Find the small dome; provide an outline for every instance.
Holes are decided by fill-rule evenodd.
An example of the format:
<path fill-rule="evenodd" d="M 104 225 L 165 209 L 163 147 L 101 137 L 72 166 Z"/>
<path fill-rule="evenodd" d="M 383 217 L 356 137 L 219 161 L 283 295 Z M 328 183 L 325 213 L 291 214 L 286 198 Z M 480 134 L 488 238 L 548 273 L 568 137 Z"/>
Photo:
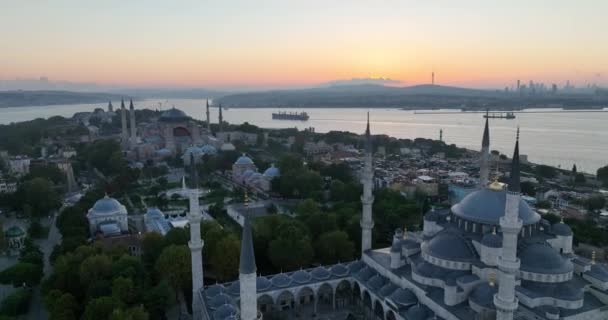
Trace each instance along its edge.
<path fill-rule="evenodd" d="M 377 274 L 372 277 L 366 282 L 367 287 L 374 291 L 378 290 L 383 287 L 386 283 L 387 281 L 385 278 L 378 274 Z"/>
<path fill-rule="evenodd" d="M 204 290 L 205 295 L 207 298 L 211 298 L 215 296 L 221 294 L 223 294 L 227 291 L 226 290 L 222 285 L 216 284 L 211 286 L 210 286 L 205 289 Z"/>
<path fill-rule="evenodd" d="M 545 243 L 533 243 L 526 246 L 520 251 L 519 256 L 521 263 L 521 270 L 541 274 L 561 274 L 570 272 L 573 270 L 573 266 L 570 261 L 565 259 L 552 247 Z"/>
<path fill-rule="evenodd" d="M 269 280 L 265 277 L 258 277 L 256 281 L 257 291 L 264 291 L 270 288 L 272 285 L 271 281 Z"/>
<path fill-rule="evenodd" d="M 247 156 L 244 154 L 236 160 L 235 164 L 238 165 L 249 165 L 253 164 L 253 163 L 252 159 Z"/>
<path fill-rule="evenodd" d="M 306 283 L 310 281 L 312 277 L 311 276 L 309 273 L 303 270 L 299 270 L 299 271 L 294 272 L 291 276 L 294 281 L 300 284 L 302 284 Z"/>
<path fill-rule="evenodd" d="M 14 238 L 20 237 L 25 235 L 25 233 L 23 229 L 18 226 L 12 226 L 5 232 L 5 236 L 7 237 Z"/>
<path fill-rule="evenodd" d="M 426 320 L 429 316 L 429 310 L 424 305 L 418 304 L 409 308 L 406 312 L 406 318 L 409 320 Z"/>
<path fill-rule="evenodd" d="M 394 303 L 401 307 L 403 307 L 416 304 L 418 300 L 415 294 L 410 290 L 409 289 L 397 288 L 389 297 Z"/>
<path fill-rule="evenodd" d="M 190 156 L 191 154 L 197 156 L 202 155 L 203 153 L 202 149 L 196 146 L 191 146 L 187 148 L 184 153 L 184 156 Z"/>
<path fill-rule="evenodd" d="M 491 248 L 501 248 L 502 246 L 502 237 L 499 235 L 493 232 L 494 233 L 488 233 L 483 236 L 481 243 L 484 246 Z"/>
<path fill-rule="evenodd" d="M 355 274 L 360 271 L 360 270 L 366 266 L 361 260 L 357 260 L 349 265 L 348 267 L 351 273 L 351 274 Z"/>
<path fill-rule="evenodd" d="M 273 163 L 269 168 L 265 170 L 264 175 L 266 177 L 271 178 L 278 177 L 280 176 L 280 172 L 279 168 L 275 167 Z"/>
<path fill-rule="evenodd" d="M 366 267 L 362 269 L 356 274 L 356 278 L 363 282 L 366 282 L 375 275 L 376 275 L 376 272 L 372 269 L 366 266 Z"/>
<path fill-rule="evenodd" d="M 121 211 L 122 205 L 116 199 L 109 197 L 106 195 L 105 197 L 101 199 L 96 202 L 95 203 L 92 209 L 95 215 L 96 214 L 113 214 L 117 212 Z"/>
<path fill-rule="evenodd" d="M 469 194 L 461 201 L 452 207 L 452 212 L 456 215 L 466 220 L 486 224 L 499 225 L 499 218 L 505 215 L 506 191 L 496 191 L 488 189 L 482 189 Z M 540 215 L 532 210 L 524 200 L 520 198 L 519 203 L 519 217 L 522 221 L 524 225 L 534 224 L 540 220 Z"/>
<path fill-rule="evenodd" d="M 440 232 L 428 242 L 427 250 L 429 254 L 437 258 L 455 261 L 470 261 L 476 259 L 476 253 L 474 247 L 464 238 L 454 230 L 448 229 Z"/>
<path fill-rule="evenodd" d="M 228 295 L 221 293 L 209 300 L 209 305 L 212 310 L 218 309 L 220 307 L 225 304 L 232 304 L 233 302 L 231 298 Z"/>
<path fill-rule="evenodd" d="M 234 281 L 228 286 L 227 291 L 230 295 L 237 296 L 241 295 L 240 294 L 240 281 Z"/>
<path fill-rule="evenodd" d="M 390 282 L 389 282 L 383 286 L 378 292 L 378 295 L 382 297 L 386 297 L 391 295 L 398 287 L 394 284 Z"/>
<path fill-rule="evenodd" d="M 161 210 L 155 207 L 151 207 L 147 209 L 146 214 L 149 218 L 164 218 L 164 215 Z"/>
<path fill-rule="evenodd" d="M 573 234 L 572 229 L 566 224 L 562 222 L 559 222 L 552 225 L 551 231 L 556 235 L 561 236 L 572 236 Z"/>
<path fill-rule="evenodd" d="M 188 116 L 182 111 L 174 107 L 170 109 L 165 111 L 160 115 L 159 121 L 166 122 L 179 122 L 186 121 L 190 119 L 190 117 Z"/>
<path fill-rule="evenodd" d="M 292 279 L 286 275 L 282 273 L 274 276 L 271 280 L 272 284 L 277 287 L 282 288 L 286 287 L 290 285 L 292 281 Z"/>
<path fill-rule="evenodd" d="M 221 319 L 223 320 L 231 317 L 237 315 L 237 311 L 236 307 L 230 304 L 225 304 L 221 306 L 214 312 L 213 313 L 213 318 L 216 319 Z"/>
<path fill-rule="evenodd" d="M 210 145 L 205 145 L 200 148 L 200 149 L 203 153 L 208 154 L 215 154 L 217 153 L 217 149 L 214 146 Z"/>
<path fill-rule="evenodd" d="M 331 271 L 332 275 L 339 277 L 347 276 L 349 273 L 349 269 L 343 265 L 342 264 L 338 264 L 331 267 Z"/>
<path fill-rule="evenodd" d="M 493 297 L 497 292 L 497 286 L 492 286 L 488 283 L 483 283 L 476 286 L 470 294 L 469 299 L 478 305 L 484 307 L 494 309 Z"/>
<path fill-rule="evenodd" d="M 312 277 L 316 280 L 323 280 L 327 279 L 331 276 L 330 272 L 324 267 L 320 266 L 312 270 L 311 273 Z"/>

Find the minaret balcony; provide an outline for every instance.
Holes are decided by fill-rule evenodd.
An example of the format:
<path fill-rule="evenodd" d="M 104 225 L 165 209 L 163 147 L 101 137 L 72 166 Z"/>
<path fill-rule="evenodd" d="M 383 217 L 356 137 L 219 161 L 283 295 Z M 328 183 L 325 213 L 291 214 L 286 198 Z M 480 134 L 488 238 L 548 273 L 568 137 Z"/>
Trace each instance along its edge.
<path fill-rule="evenodd" d="M 188 243 L 189 248 L 193 251 L 202 250 L 203 246 L 204 248 L 204 242 L 202 240 L 198 242 L 198 243 L 190 241 Z"/>

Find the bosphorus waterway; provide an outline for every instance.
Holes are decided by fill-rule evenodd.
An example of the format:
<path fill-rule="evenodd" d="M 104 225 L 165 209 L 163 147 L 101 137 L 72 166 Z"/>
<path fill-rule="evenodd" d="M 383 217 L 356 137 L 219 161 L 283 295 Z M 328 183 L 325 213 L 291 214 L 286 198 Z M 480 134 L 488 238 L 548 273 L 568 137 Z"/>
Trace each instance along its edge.
<path fill-rule="evenodd" d="M 519 113 L 515 120 L 491 119 L 491 149 L 510 155 L 514 142 L 517 125 L 521 127 L 521 153 L 528 155 L 529 161 L 570 168 L 575 162 L 579 170 L 594 173 L 598 168 L 608 164 L 608 113 L 594 113 L 577 112 L 573 113 Z M 373 134 L 384 134 L 395 137 L 412 139 L 417 137 L 439 139 L 439 129 L 443 129 L 443 139 L 448 143 L 471 149 L 480 149 L 484 118 L 478 113 L 436 114 L 416 114 L 412 111 L 405 111 L 397 109 L 369 109 Z M 362 108 L 320 108 L 306 109 L 311 118 L 306 122 L 294 121 L 271 120 L 271 114 L 279 109 L 272 108 L 244 109 L 240 108 L 231 108 L 223 112 L 224 120 L 236 124 L 247 122 L 265 128 L 277 128 L 296 127 L 300 129 L 314 127 L 317 132 L 327 132 L 333 130 L 349 131 L 362 134 L 365 126 L 365 115 L 368 109 Z M 37 118 L 46 118 L 57 115 L 69 117 L 78 111 L 93 111 L 96 107 L 106 108 L 106 104 L 81 104 L 77 105 L 65 105 L 0 108 L 0 124 L 31 120 Z M 136 108 L 165 109 L 175 106 L 197 119 L 205 119 L 204 101 L 192 99 L 150 99 L 136 102 Z M 211 108 L 211 120 L 217 122 L 217 108 Z M 115 108 L 119 107 L 119 101 L 113 101 Z"/>

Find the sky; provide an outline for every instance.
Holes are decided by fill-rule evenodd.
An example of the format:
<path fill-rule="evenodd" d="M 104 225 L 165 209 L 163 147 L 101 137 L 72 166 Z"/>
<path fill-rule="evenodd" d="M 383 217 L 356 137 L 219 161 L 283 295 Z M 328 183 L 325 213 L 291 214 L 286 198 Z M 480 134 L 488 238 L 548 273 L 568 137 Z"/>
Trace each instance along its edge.
<path fill-rule="evenodd" d="M 563 84 L 568 80 L 579 85 L 594 83 L 608 86 L 608 20 L 604 17 L 608 9 L 608 0 L 518 0 L 493 1 L 481 0 L 256 0 L 174 0 L 110 0 L 96 1 L 74 0 L 0 0 L 0 40 L 0 79 L 48 77 L 53 80 L 132 86 L 204 87 L 210 88 L 249 87 L 302 87 L 341 79 L 381 77 L 399 80 L 402 85 L 429 83 L 433 70 L 438 84 L 485 88 L 513 86 L 516 80 Z"/>

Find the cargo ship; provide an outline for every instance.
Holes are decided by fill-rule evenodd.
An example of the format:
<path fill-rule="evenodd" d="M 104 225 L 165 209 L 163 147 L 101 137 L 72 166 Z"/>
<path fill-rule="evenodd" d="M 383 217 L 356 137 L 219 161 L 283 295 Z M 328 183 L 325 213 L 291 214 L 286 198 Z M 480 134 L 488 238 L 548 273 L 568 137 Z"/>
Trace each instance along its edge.
<path fill-rule="evenodd" d="M 305 112 L 299 112 L 301 113 L 293 112 L 282 112 L 280 111 L 276 113 L 272 113 L 272 119 L 277 120 L 295 120 L 306 121 L 309 119 L 309 115 Z"/>
<path fill-rule="evenodd" d="M 484 115 L 484 118 L 503 119 L 507 119 L 509 120 L 517 118 L 513 112 L 500 113 L 493 112 L 489 112 Z"/>

